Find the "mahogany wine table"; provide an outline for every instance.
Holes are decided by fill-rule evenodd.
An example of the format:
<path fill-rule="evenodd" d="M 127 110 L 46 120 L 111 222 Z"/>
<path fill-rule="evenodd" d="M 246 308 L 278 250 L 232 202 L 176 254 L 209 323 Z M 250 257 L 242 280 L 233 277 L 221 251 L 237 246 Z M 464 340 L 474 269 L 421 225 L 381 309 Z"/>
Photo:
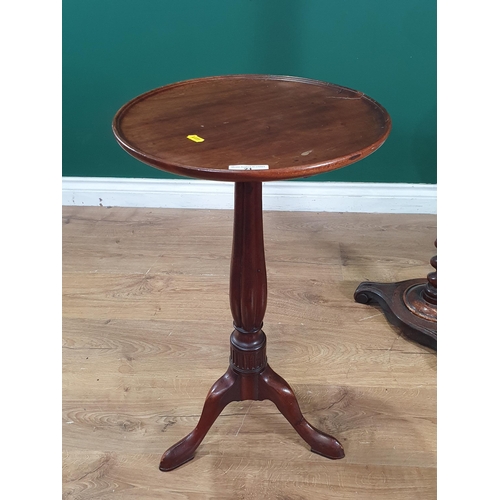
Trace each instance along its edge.
<path fill-rule="evenodd" d="M 312 451 L 331 459 L 344 458 L 344 449 L 337 440 L 310 425 L 302 414 L 295 396 L 288 383 L 268 366 L 266 354 L 266 336 L 262 330 L 267 301 L 267 286 L 262 217 L 262 182 L 312 176 L 348 165 L 369 155 L 382 145 L 390 132 L 391 120 L 385 109 L 363 93 L 328 83 L 295 77 L 258 75 L 235 75 L 196 79 L 168 85 L 143 94 L 123 106 L 113 120 L 113 131 L 120 146 L 137 159 L 165 171 L 184 176 L 235 183 L 233 240 L 229 289 L 234 328 L 230 336 L 230 363 L 227 371 L 212 387 L 206 399 L 198 424 L 190 434 L 167 450 L 161 458 L 160 471 L 170 471 L 193 458 L 195 451 L 222 410 L 229 402 L 247 400 L 271 400 L 304 440 L 310 445 Z"/>

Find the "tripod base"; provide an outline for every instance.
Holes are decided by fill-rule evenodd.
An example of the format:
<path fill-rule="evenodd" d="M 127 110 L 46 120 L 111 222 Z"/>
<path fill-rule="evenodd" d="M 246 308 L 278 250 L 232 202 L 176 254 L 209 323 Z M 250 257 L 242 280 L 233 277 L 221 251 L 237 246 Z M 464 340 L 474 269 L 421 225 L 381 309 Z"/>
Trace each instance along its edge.
<path fill-rule="evenodd" d="M 331 459 L 339 459 L 344 457 L 344 451 L 342 446 L 335 438 L 320 431 L 309 424 L 302 414 L 295 395 L 286 381 L 271 369 L 267 362 L 265 367 L 258 372 L 244 373 L 230 366 L 227 371 L 212 387 L 207 397 L 199 422 L 192 432 L 165 452 L 162 457 L 159 467 L 161 471 L 170 471 L 191 460 L 194 456 L 196 450 L 215 421 L 226 405 L 233 401 L 254 400 L 271 400 L 299 434 L 311 446 L 311 451 Z"/>

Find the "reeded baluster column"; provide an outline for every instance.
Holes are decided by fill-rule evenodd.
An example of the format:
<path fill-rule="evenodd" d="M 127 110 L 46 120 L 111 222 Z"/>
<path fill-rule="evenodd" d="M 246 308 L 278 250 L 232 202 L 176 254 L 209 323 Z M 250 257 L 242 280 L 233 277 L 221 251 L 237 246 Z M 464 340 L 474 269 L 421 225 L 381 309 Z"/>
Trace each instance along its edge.
<path fill-rule="evenodd" d="M 235 199 L 233 241 L 230 281 L 230 305 L 235 328 L 231 336 L 231 366 L 237 371 L 243 373 L 254 373 L 263 369 L 266 365 L 266 354 L 265 349 L 266 337 L 262 330 L 262 325 L 267 303 L 267 283 L 264 248 L 262 209 L 262 182 L 235 182 Z"/>

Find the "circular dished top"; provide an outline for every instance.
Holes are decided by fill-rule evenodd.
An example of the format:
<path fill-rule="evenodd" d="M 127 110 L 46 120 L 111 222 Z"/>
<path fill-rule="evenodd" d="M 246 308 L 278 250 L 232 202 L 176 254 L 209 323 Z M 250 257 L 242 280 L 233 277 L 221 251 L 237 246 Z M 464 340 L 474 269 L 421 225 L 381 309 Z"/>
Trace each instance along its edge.
<path fill-rule="evenodd" d="M 139 96 L 123 106 L 113 120 L 113 131 L 120 145 L 130 154 L 145 163 L 166 171 L 184 176 L 223 181 L 267 181 L 310 176 L 342 167 L 366 157 L 381 146 L 390 132 L 391 120 L 386 110 L 372 99 L 360 92 L 333 84 L 296 77 L 257 75 L 233 75 L 189 80 L 161 87 Z"/>

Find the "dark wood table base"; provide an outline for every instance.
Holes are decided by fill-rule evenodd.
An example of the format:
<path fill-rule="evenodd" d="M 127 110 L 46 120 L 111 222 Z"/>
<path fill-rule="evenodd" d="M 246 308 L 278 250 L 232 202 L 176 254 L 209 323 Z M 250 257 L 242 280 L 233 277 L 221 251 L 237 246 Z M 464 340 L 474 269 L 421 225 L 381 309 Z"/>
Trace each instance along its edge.
<path fill-rule="evenodd" d="M 226 405 L 233 401 L 254 400 L 271 400 L 299 434 L 310 446 L 312 451 L 331 459 L 339 459 L 344 457 L 343 447 L 335 438 L 320 431 L 307 422 L 300 409 L 296 397 L 288 383 L 267 365 L 266 346 L 266 337 L 262 329 L 262 323 L 267 303 L 267 283 L 264 250 L 262 215 L 262 182 L 236 182 L 235 187 L 235 201 L 233 239 L 230 280 L 230 302 L 234 323 L 234 330 L 230 337 L 230 365 L 227 371 L 212 387 L 206 399 L 199 422 L 192 432 L 165 452 L 161 458 L 160 471 L 170 471 L 192 459 L 196 450 L 215 421 Z"/>
<path fill-rule="evenodd" d="M 387 319 L 401 330 L 404 336 L 420 344 L 437 351 L 437 271 L 428 274 L 427 279 L 415 279 L 392 283 L 362 282 L 357 288 L 353 296 L 356 302 L 366 304 L 373 302 L 377 303 L 383 310 Z M 431 265 L 437 270 L 437 258 L 435 255 L 431 260 Z"/>
<path fill-rule="evenodd" d="M 241 349 L 235 345 L 235 333 L 231 337 L 231 359 L 230 366 L 226 372 L 212 387 L 208 395 L 198 424 L 190 434 L 167 450 L 162 456 L 160 464 L 160 471 L 170 471 L 191 460 L 194 456 L 195 451 L 201 443 L 208 431 L 227 404 L 234 401 L 255 400 L 269 400 L 273 402 L 298 433 L 309 445 L 312 451 L 328 458 L 339 459 L 344 457 L 344 451 L 342 446 L 335 438 L 324 433 L 313 427 L 304 417 L 299 407 L 296 397 L 288 383 L 267 364 L 265 353 L 265 336 L 262 331 L 264 343 L 255 350 L 247 351 Z M 260 365 L 252 369 L 248 367 L 256 364 Z"/>

